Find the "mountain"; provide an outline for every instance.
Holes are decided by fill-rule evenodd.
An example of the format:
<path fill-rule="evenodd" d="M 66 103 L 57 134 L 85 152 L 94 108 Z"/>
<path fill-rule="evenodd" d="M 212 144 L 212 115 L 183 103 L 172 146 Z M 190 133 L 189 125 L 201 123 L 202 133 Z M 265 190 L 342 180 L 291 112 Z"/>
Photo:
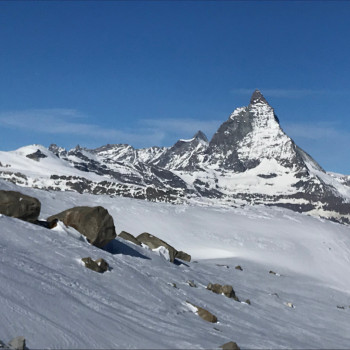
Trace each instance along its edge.
<path fill-rule="evenodd" d="M 53 145 L 48 148 L 36 145 L 28 146 L 12 152 L 0 152 L 0 178 L 25 186 L 62 191 L 67 190 L 81 193 L 104 194 L 175 203 L 201 203 L 207 205 L 239 206 L 250 204 L 260 204 L 284 207 L 297 211 L 343 223 L 350 223 L 350 181 L 346 176 L 328 173 L 309 155 L 295 144 L 293 140 L 284 132 L 274 111 L 260 91 L 255 90 L 248 106 L 237 108 L 219 128 L 210 141 L 200 130 L 190 140 L 178 140 L 172 147 L 156 147 L 137 149 L 125 144 L 110 144 L 94 149 L 88 149 L 78 146 L 70 150 Z"/>

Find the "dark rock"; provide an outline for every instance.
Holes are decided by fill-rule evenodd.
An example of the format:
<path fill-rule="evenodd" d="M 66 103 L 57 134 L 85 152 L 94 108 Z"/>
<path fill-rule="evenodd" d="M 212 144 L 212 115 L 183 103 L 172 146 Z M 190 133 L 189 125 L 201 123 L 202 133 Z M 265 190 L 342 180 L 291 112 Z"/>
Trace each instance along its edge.
<path fill-rule="evenodd" d="M 250 299 L 248 299 L 244 302 L 247 304 L 251 305 Z"/>
<path fill-rule="evenodd" d="M 31 154 L 26 155 L 27 158 L 37 161 L 40 161 L 40 159 L 47 158 L 47 156 L 38 149 L 37 151 Z"/>
<path fill-rule="evenodd" d="M 238 265 L 234 268 L 237 270 L 243 271 L 242 267 L 239 265 Z"/>
<path fill-rule="evenodd" d="M 235 342 L 231 341 L 229 342 L 224 344 L 219 347 L 225 350 L 240 350 L 240 348 Z"/>
<path fill-rule="evenodd" d="M 137 245 L 141 246 L 140 240 L 139 242 L 132 234 L 131 234 L 125 231 L 123 231 L 117 236 L 125 240 L 127 240 Z"/>
<path fill-rule="evenodd" d="M 136 237 L 137 240 L 142 243 L 146 245 L 151 249 L 156 249 L 160 247 L 161 246 L 165 247 L 169 252 L 170 262 L 174 262 L 175 257 L 177 253 L 177 250 L 173 247 L 164 241 L 160 239 L 157 237 L 145 232 Z"/>
<path fill-rule="evenodd" d="M 47 218 L 47 222 L 56 219 L 63 221 L 66 226 L 70 226 L 74 228 L 87 238 L 91 244 L 101 248 L 116 237 L 116 234 L 113 219 L 106 209 L 100 206 L 92 207 L 83 206 L 81 207 L 74 207 Z"/>
<path fill-rule="evenodd" d="M 16 191 L 6 191 L 0 190 L 0 213 L 8 216 L 16 218 L 33 223 L 37 220 L 40 213 L 41 208 L 41 204 L 39 200 L 33 197 L 28 196 Z"/>
<path fill-rule="evenodd" d="M 208 322 L 215 323 L 217 323 L 218 320 L 216 316 L 211 313 L 207 310 L 202 308 L 187 301 L 187 303 L 191 304 L 193 307 L 197 308 L 197 312 L 198 316 L 199 316 L 204 320 Z"/>
<path fill-rule="evenodd" d="M 337 308 L 340 309 L 346 309 L 344 308 L 346 307 L 342 306 L 337 305 Z"/>
<path fill-rule="evenodd" d="M 191 255 L 188 254 L 182 251 L 178 251 L 175 257 L 177 259 L 178 259 L 189 262 L 191 261 Z"/>
<path fill-rule="evenodd" d="M 51 221 L 48 221 L 38 220 L 33 223 L 35 224 L 42 227 L 49 229 L 52 229 L 57 226 L 58 220 L 59 219 L 55 219 Z"/>
<path fill-rule="evenodd" d="M 270 270 L 269 273 L 272 274 L 276 275 L 276 271 L 275 273 L 274 271 Z"/>
<path fill-rule="evenodd" d="M 9 344 L 10 349 L 19 350 L 25 350 L 26 348 L 26 342 L 24 337 L 22 336 L 18 336 L 10 341 Z"/>
<path fill-rule="evenodd" d="M 223 294 L 227 297 L 229 298 L 233 298 L 234 300 L 239 301 L 239 300 L 234 291 L 232 286 L 230 285 L 224 285 L 208 283 L 207 289 L 217 294 Z"/>
<path fill-rule="evenodd" d="M 85 266 L 86 267 L 94 271 L 101 273 L 108 271 L 109 267 L 108 263 L 103 259 L 101 258 L 94 261 L 89 257 L 88 257 L 80 259 L 84 262 Z"/>

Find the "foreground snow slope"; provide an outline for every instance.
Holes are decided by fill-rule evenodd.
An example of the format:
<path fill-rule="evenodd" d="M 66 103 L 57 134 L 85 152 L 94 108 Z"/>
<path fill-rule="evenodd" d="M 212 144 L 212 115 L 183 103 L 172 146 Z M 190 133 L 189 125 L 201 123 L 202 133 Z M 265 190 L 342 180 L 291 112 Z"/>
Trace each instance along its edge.
<path fill-rule="evenodd" d="M 170 205 L 123 198 L 113 198 L 64 192 L 47 192 L 20 187 L 0 181 L 0 189 L 18 190 L 38 198 L 42 204 L 42 218 L 76 205 L 104 205 L 114 217 L 117 231 L 125 230 L 135 235 L 146 231 L 158 236 L 174 246 L 191 254 L 194 261 L 180 265 L 171 264 L 150 251 L 118 239 L 105 251 L 89 245 L 72 230 L 61 228 L 49 230 L 5 216 L 0 216 L 0 315 L 0 339 L 7 341 L 18 335 L 25 335 L 29 348 L 215 348 L 233 339 L 243 348 L 348 348 L 350 340 L 350 283 L 347 277 L 350 273 L 350 228 L 344 226 L 302 215 L 283 209 L 256 207 L 246 207 L 241 209 Z M 208 291 L 204 288 L 209 282 L 233 285 L 238 297 L 243 301 L 250 298 L 251 306 Z M 92 272 L 81 265 L 80 259 L 87 256 L 106 259 L 113 270 L 102 275 Z M 218 317 L 219 323 L 213 324 L 204 321 L 192 312 L 186 301 L 208 309 Z M 198 288 L 190 288 L 186 280 L 193 280 Z M 233 269 L 239 263 L 244 271 Z M 292 302 L 295 308 L 288 308 L 287 302 Z M 280 275 L 268 274 L 271 269 Z"/>

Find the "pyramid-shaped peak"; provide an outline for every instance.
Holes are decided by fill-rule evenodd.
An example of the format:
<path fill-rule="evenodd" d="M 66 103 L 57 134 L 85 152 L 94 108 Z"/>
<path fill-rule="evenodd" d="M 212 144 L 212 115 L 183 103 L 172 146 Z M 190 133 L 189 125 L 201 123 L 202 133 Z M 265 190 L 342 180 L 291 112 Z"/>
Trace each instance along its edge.
<path fill-rule="evenodd" d="M 250 100 L 250 104 L 263 103 L 268 104 L 267 100 L 264 97 L 260 91 L 261 90 L 256 89 L 253 93 Z"/>
<path fill-rule="evenodd" d="M 194 138 L 195 139 L 199 139 L 204 141 L 207 142 L 208 142 L 208 140 L 205 134 L 200 130 L 194 135 L 193 139 Z"/>

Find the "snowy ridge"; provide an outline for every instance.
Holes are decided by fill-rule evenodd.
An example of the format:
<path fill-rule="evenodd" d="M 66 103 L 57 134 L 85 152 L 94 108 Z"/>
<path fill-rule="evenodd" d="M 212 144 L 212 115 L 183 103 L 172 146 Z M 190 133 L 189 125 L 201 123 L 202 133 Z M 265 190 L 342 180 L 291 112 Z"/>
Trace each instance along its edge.
<path fill-rule="evenodd" d="M 155 147 L 136 149 L 129 145 L 121 144 L 107 145 L 91 150 L 78 146 L 68 151 L 53 144 L 47 149 L 41 146 L 28 146 L 12 152 L 0 152 L 0 178 L 25 186 L 56 190 L 68 190 L 83 193 L 104 194 L 175 203 L 203 203 L 215 205 L 239 206 L 245 204 L 261 204 L 281 206 L 344 223 L 349 223 L 350 201 L 350 179 L 345 176 L 326 173 L 311 156 L 297 146 L 294 142 L 282 129 L 272 107 L 268 103 L 259 90 L 255 90 L 248 106 L 237 108 L 219 128 L 210 141 L 200 130 L 190 140 L 178 140 L 172 147 Z"/>

